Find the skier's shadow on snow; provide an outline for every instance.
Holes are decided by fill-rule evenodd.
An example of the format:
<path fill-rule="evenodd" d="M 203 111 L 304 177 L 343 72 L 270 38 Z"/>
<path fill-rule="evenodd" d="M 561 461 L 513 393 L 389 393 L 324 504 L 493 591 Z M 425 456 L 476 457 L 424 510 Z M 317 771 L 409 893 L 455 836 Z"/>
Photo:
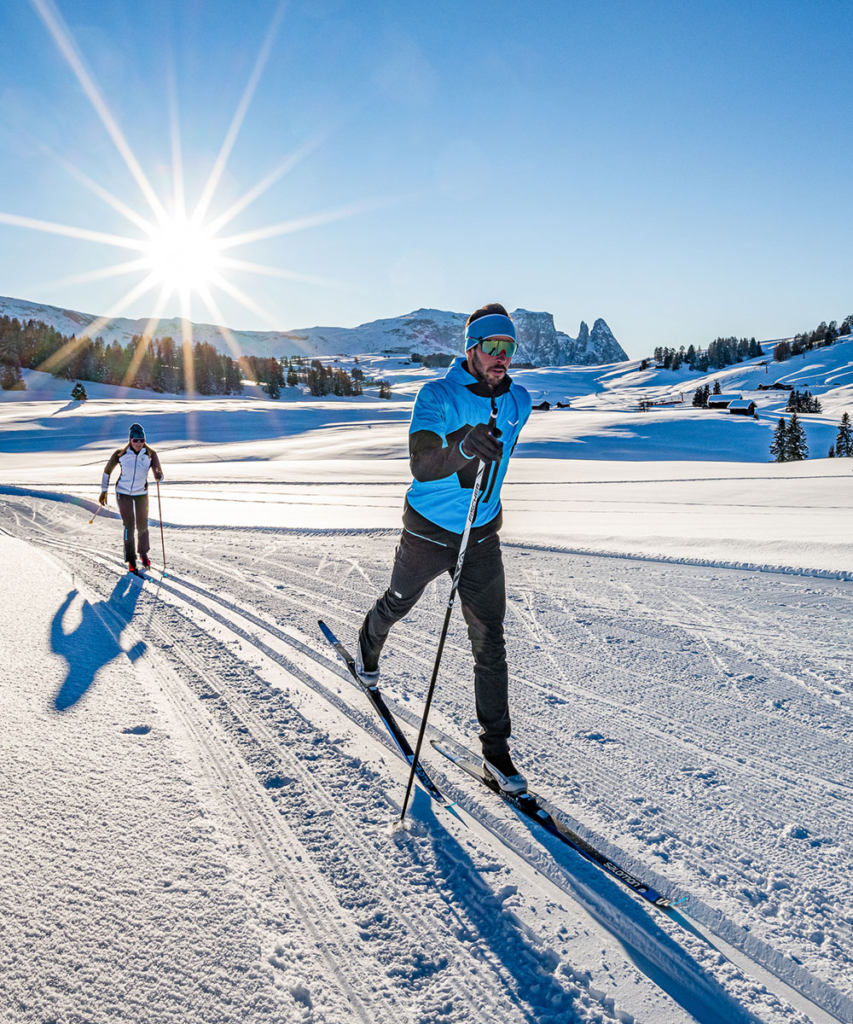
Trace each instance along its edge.
<path fill-rule="evenodd" d="M 81 621 L 74 629 L 66 632 L 63 626 L 63 619 L 78 591 L 71 590 L 54 616 L 51 626 L 51 649 L 68 661 L 68 673 L 54 700 L 54 708 L 62 713 L 84 698 L 99 670 L 124 652 L 133 662 L 144 653 L 146 646 L 141 640 L 126 653 L 119 643 L 120 635 L 133 616 L 142 589 L 137 578 L 129 574 L 119 580 L 108 598 L 93 605 L 87 601 L 83 601 Z M 104 619 L 110 622 L 111 628 L 107 628 Z"/>
<path fill-rule="evenodd" d="M 445 891 L 449 911 L 455 916 L 455 933 L 490 948 L 493 955 L 507 968 L 517 984 L 515 999 L 528 1024 L 538 1024 L 543 1020 L 577 1021 L 586 1017 L 575 1008 L 591 980 L 584 972 L 577 975 L 570 962 L 563 963 L 559 954 L 545 943 L 504 902 L 516 892 L 515 885 L 500 887 L 482 880 L 482 866 L 475 865 L 467 852 L 441 828 L 429 796 L 417 789 L 412 815 L 426 821 L 434 820 L 435 834 L 444 833 L 445 841 L 434 843 L 436 874 L 450 881 L 449 893 Z M 656 911 L 642 907 L 612 879 L 522 818 L 536 844 L 545 848 L 559 865 L 590 889 L 585 895 L 567 886 L 567 906 L 573 897 L 612 935 L 635 966 L 701 1024 L 761 1024 L 758 1018 L 734 999 L 707 970 L 664 931 L 653 918 Z"/>

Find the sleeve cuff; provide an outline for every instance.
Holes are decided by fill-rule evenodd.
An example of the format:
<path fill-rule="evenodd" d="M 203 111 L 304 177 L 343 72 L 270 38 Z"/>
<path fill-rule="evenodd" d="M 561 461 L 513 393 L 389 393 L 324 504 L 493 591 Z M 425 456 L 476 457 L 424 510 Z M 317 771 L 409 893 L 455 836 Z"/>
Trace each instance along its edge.
<path fill-rule="evenodd" d="M 468 455 L 464 450 L 461 439 L 458 446 L 460 452 L 465 459 L 470 461 L 475 457 L 472 455 Z"/>

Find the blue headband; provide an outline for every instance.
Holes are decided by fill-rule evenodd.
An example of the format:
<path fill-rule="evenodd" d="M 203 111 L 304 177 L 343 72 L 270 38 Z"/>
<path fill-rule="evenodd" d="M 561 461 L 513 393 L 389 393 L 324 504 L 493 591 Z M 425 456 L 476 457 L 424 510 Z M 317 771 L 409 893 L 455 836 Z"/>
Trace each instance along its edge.
<path fill-rule="evenodd" d="M 488 314 L 468 324 L 465 329 L 465 347 L 466 351 L 485 339 L 495 337 L 508 337 L 516 342 L 516 332 L 514 323 L 509 317 L 501 314 Z"/>

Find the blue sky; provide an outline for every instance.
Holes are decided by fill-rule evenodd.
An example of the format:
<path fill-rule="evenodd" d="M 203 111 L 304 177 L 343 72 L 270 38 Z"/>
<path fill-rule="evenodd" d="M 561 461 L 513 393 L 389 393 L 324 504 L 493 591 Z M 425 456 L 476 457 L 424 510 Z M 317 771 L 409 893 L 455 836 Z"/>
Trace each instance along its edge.
<path fill-rule="evenodd" d="M 850 243 L 853 92 L 849 59 L 853 6 L 848 2 L 552 2 L 376 3 L 366 0 L 294 0 L 285 6 L 265 65 L 210 206 L 211 216 L 222 212 L 295 152 L 306 155 L 223 229 L 231 235 L 341 209 L 350 216 L 234 248 L 231 256 L 310 276 L 308 283 L 232 270 L 223 273 L 251 302 L 251 309 L 221 290 L 214 293 L 225 322 L 240 329 L 347 326 L 428 306 L 466 312 L 487 301 L 554 313 L 557 326 L 575 336 L 580 321 L 604 317 L 631 356 L 647 354 L 655 345 L 706 344 L 718 335 L 777 337 L 853 313 Z M 172 174 L 170 103 L 177 109 L 188 204 L 202 192 L 280 4 L 264 0 L 248 5 L 218 0 L 106 4 L 67 0 L 56 5 L 110 112 L 155 191 L 171 210 Z M 7 0 L 0 14 L 0 213 L 139 238 L 141 230 L 81 183 L 68 168 L 70 164 L 135 210 L 150 217 L 147 200 L 37 10 L 46 0 Z M 103 314 L 141 278 L 140 273 L 87 282 L 60 280 L 133 258 L 132 251 L 27 229 L 0 222 L 0 293 Z M 148 316 L 157 292 L 132 300 L 124 315 Z M 214 319 L 196 296 L 190 313 L 199 322 Z M 163 313 L 180 313 L 174 296 Z"/>

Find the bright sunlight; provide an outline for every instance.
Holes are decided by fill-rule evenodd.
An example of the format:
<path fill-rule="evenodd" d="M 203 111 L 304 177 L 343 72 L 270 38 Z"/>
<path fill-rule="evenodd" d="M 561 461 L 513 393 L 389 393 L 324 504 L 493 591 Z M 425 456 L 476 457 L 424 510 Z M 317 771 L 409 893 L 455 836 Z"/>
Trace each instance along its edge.
<path fill-rule="evenodd" d="M 177 217 L 159 225 L 146 246 L 145 265 L 155 276 L 157 282 L 175 291 L 201 291 L 208 288 L 222 266 L 220 250 L 212 231 L 203 225 L 198 225 L 184 217 Z"/>

